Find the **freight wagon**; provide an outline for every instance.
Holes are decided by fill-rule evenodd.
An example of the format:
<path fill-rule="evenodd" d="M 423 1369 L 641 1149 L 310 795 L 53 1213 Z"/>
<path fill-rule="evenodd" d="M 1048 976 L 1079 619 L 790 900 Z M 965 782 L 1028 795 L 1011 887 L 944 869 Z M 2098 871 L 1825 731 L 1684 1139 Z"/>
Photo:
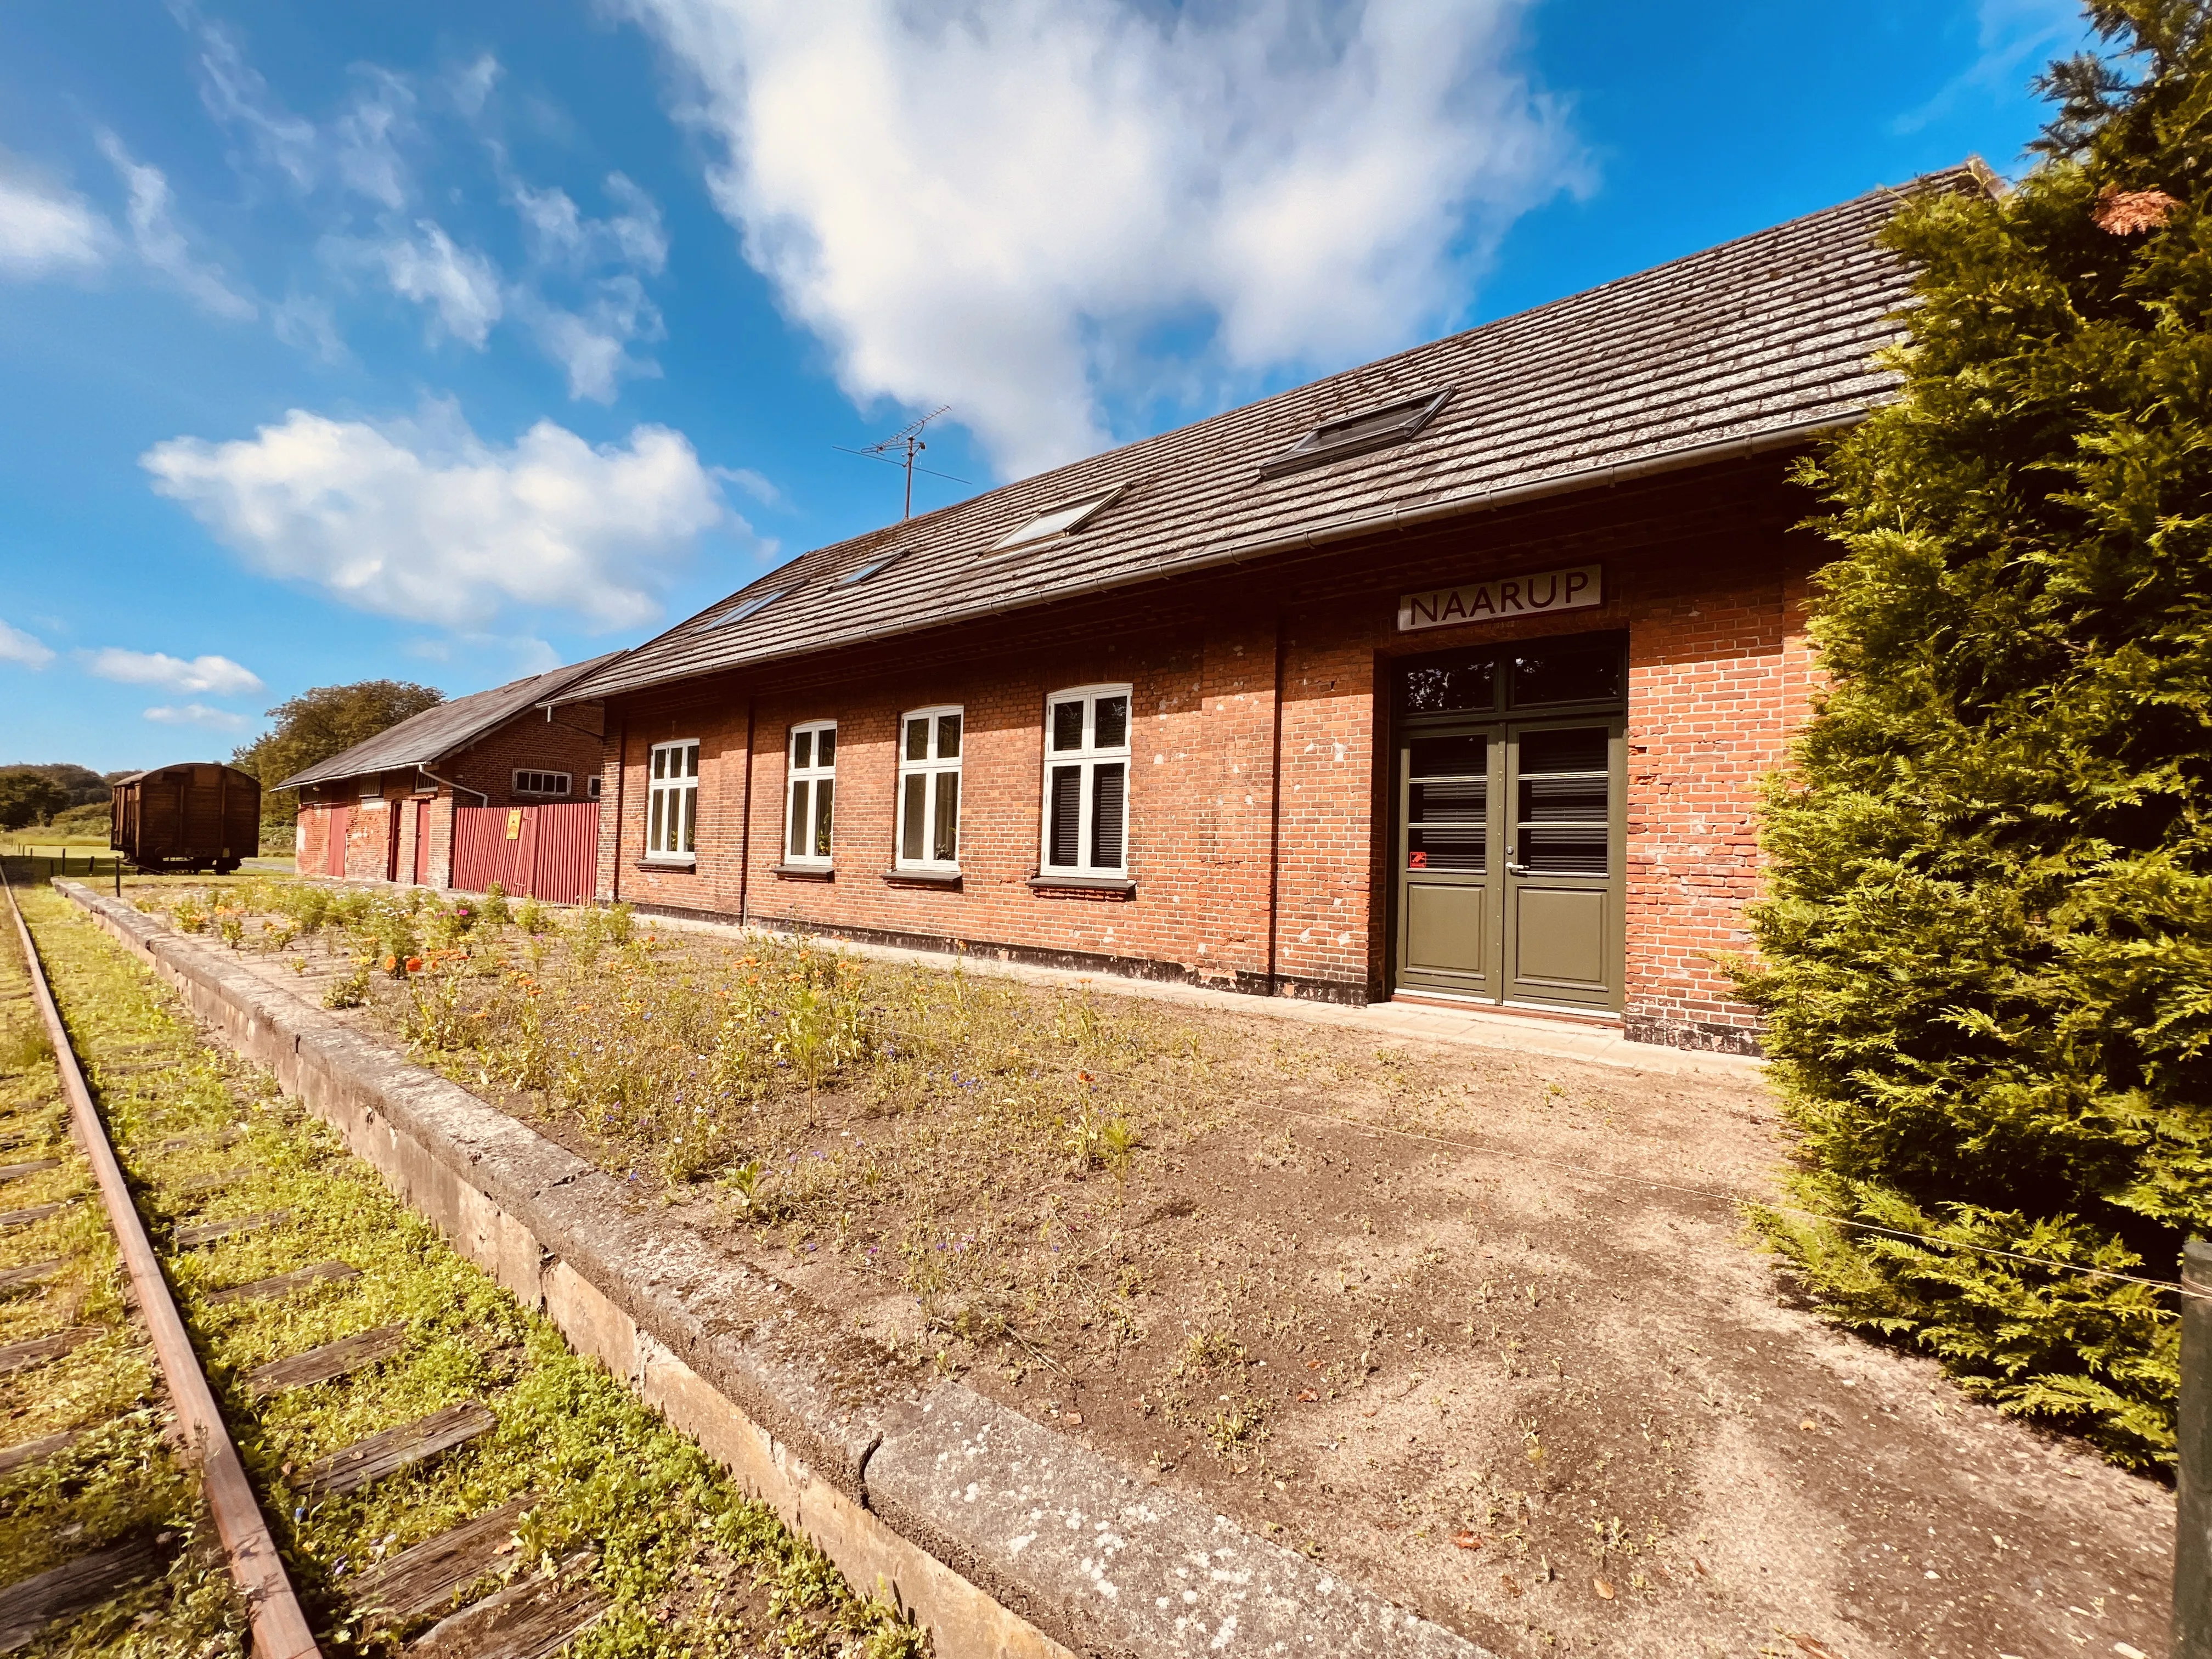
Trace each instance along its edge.
<path fill-rule="evenodd" d="M 258 848 L 261 787 L 254 776 L 232 766 L 205 763 L 179 764 L 146 770 L 112 786 L 111 846 L 138 869 L 234 872 Z"/>

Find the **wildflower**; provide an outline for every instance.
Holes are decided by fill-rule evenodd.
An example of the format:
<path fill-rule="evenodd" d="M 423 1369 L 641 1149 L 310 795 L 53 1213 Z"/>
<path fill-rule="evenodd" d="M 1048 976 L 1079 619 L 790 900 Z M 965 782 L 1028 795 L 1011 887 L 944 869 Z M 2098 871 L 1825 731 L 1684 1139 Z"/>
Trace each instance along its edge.
<path fill-rule="evenodd" d="M 395 970 L 398 965 L 398 960 L 395 955 L 387 955 L 384 960 L 383 966 L 386 971 L 390 972 Z"/>
<path fill-rule="evenodd" d="M 422 970 L 424 964 L 422 959 L 418 957 L 410 957 L 405 963 L 410 973 L 418 973 Z"/>

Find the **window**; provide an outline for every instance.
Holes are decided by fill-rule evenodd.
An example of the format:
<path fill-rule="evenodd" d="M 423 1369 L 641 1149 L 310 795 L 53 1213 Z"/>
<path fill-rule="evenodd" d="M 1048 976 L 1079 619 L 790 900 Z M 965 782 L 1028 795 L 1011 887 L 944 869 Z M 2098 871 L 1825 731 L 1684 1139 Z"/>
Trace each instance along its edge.
<path fill-rule="evenodd" d="M 594 775 L 586 780 L 587 798 L 592 800 L 596 801 L 601 798 L 602 777 Z"/>
<path fill-rule="evenodd" d="M 1402 400 L 1368 412 L 1322 423 L 1312 429 L 1286 451 L 1261 466 L 1261 477 L 1272 477 L 1408 441 L 1419 433 L 1451 395 L 1449 390 Z"/>
<path fill-rule="evenodd" d="M 1123 493 L 1126 484 L 1049 509 L 1029 520 L 993 544 L 991 551 L 1000 552 L 1078 531 Z"/>
<path fill-rule="evenodd" d="M 513 792 L 518 794 L 531 794 L 566 797 L 571 793 L 571 774 L 517 769 L 514 774 Z"/>
<path fill-rule="evenodd" d="M 896 563 L 904 555 L 904 550 L 872 556 L 847 572 L 838 579 L 841 585 L 852 585 L 867 580 Z"/>
<path fill-rule="evenodd" d="M 939 708 L 911 712 L 902 717 L 899 762 L 899 793 L 896 866 L 901 869 L 951 870 L 957 866 L 963 713 L 959 708 Z"/>
<path fill-rule="evenodd" d="M 1131 688 L 1126 685 L 1082 688 L 1055 694 L 1047 702 L 1043 874 L 1115 877 L 1126 874 L 1126 824 L 1130 745 Z"/>
<path fill-rule="evenodd" d="M 757 614 L 782 597 L 787 590 L 778 589 L 758 593 L 742 599 L 728 611 L 707 624 L 710 629 L 731 625 L 742 622 Z"/>
<path fill-rule="evenodd" d="M 787 793 L 786 863 L 829 866 L 831 859 L 836 729 L 835 722 L 817 722 L 793 727 L 790 734 Z"/>
<path fill-rule="evenodd" d="M 647 855 L 647 859 L 690 863 L 695 856 L 700 744 L 696 740 L 679 740 L 654 745 L 651 751 Z"/>

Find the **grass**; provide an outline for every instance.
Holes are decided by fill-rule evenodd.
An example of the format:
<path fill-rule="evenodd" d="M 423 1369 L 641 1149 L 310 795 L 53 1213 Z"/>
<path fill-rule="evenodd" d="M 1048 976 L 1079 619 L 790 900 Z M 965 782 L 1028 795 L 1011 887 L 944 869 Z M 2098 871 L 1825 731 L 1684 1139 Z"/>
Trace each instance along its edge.
<path fill-rule="evenodd" d="M 802 1255 L 824 1253 L 915 1295 L 945 1332 L 977 1339 L 1042 1321 L 1128 1327 L 1127 1295 L 1101 1294 L 1091 1273 L 1093 1219 L 1121 1205 L 1124 1181 L 1145 1159 L 1204 1132 L 1218 1115 L 1211 1086 L 1221 1046 L 1149 1005 L 1035 989 L 1000 979 L 869 963 L 795 939 L 729 946 L 659 932 L 620 908 L 558 913 L 539 905 L 245 879 L 167 888 L 137 899 L 180 929 L 319 969 L 325 1006 L 363 1006 L 423 1062 L 538 1119 L 649 1193 L 714 1203 L 729 1219 Z"/>
<path fill-rule="evenodd" d="M 258 1490 L 281 1493 L 292 1473 L 358 1438 L 469 1397 L 484 1400 L 500 1420 L 495 1433 L 446 1458 L 342 1498 L 272 1510 L 280 1545 L 328 1652 L 392 1653 L 406 1632 L 355 1619 L 344 1597 L 346 1578 L 392 1553 L 518 1495 L 541 1494 L 523 1518 L 511 1574 L 587 1549 L 613 1607 L 572 1646 L 577 1656 L 751 1653 L 893 1659 L 921 1652 L 921 1638 L 884 1604 L 854 1594 L 821 1553 L 741 1493 L 699 1449 L 666 1427 L 597 1364 L 568 1352 L 556 1332 L 458 1256 L 342 1150 L 331 1132 L 282 1102 L 269 1076 L 200 1043 L 176 998 L 61 898 L 40 892 L 27 905 L 126 1166 L 159 1226 L 283 1208 L 290 1223 L 170 1255 L 172 1278 Z M 366 1373 L 284 1395 L 249 1413 L 245 1378 L 255 1365 L 362 1329 L 402 1321 L 410 1333 L 402 1352 Z M 274 1302 L 210 1304 L 213 1290 L 326 1260 L 349 1261 L 362 1275 Z M 150 1048 L 178 1057 L 160 1073 L 116 1072 L 110 1057 L 140 1058 Z M 190 1194 L 187 1182 L 243 1168 L 251 1177 Z M 349 908 L 336 927 L 369 925 Z"/>
<path fill-rule="evenodd" d="M 173 1458 L 163 1435 L 173 1420 L 157 1390 L 150 1353 L 124 1315 L 119 1256 L 83 1164 L 67 1139 L 57 1071 L 33 1000 L 11 918 L 0 923 L 0 1132 L 27 1138 L 0 1155 L 0 1164 L 60 1157 L 62 1166 L 0 1187 L 0 1208 L 13 1210 L 73 1198 L 73 1206 L 43 1221 L 0 1231 L 0 1270 L 59 1259 L 63 1268 L 44 1285 L 0 1295 L 0 1345 L 25 1340 L 75 1327 L 94 1327 L 99 1334 L 67 1355 L 0 1379 L 0 1441 L 10 1445 L 76 1431 L 79 1437 L 62 1452 L 0 1477 L 0 1560 L 10 1582 L 132 1538 L 152 1538 L 170 1554 L 168 1571 L 31 1645 L 33 1655 L 218 1659 L 243 1655 L 246 1619 L 225 1571 L 182 1544 L 206 1527 L 195 1476 Z"/>

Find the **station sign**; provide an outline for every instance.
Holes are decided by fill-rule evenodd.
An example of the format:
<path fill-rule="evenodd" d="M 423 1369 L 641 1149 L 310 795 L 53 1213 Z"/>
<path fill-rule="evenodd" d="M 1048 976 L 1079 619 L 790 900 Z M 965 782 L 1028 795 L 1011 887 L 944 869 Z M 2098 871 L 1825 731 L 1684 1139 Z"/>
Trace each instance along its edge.
<path fill-rule="evenodd" d="M 1401 596 L 1396 623 L 1399 631 L 1532 617 L 1601 605 L 1601 565 L 1591 564 Z"/>

